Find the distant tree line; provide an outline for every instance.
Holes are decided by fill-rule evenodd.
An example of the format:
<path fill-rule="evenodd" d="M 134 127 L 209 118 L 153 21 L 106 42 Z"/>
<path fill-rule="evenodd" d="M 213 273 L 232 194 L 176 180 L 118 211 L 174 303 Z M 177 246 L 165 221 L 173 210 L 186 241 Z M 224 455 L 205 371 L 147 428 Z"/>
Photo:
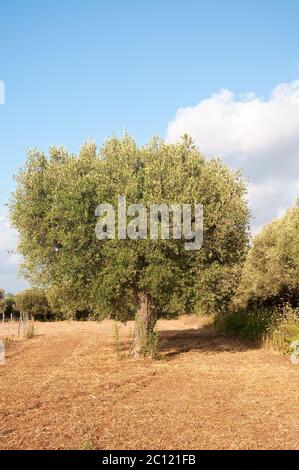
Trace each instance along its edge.
<path fill-rule="evenodd" d="M 51 303 L 49 297 L 44 289 L 32 287 L 34 288 L 27 289 L 17 294 L 5 293 L 3 289 L 0 289 L 0 314 L 4 320 L 8 320 L 12 319 L 15 320 L 19 319 L 21 311 L 28 319 L 43 321 L 51 321 L 64 320 L 67 318 L 59 309 L 55 309 L 55 304 Z M 74 313 L 73 319 L 78 320 L 84 320 L 89 319 L 88 312 L 78 311 Z"/>

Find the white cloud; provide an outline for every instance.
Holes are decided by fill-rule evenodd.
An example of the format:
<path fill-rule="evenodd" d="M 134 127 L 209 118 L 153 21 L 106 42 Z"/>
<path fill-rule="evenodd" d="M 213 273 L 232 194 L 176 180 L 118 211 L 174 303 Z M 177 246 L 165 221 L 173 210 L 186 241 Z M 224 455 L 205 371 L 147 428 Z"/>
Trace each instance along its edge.
<path fill-rule="evenodd" d="M 220 156 L 230 165 L 235 168 L 240 168 L 249 178 L 249 200 L 253 211 L 254 219 L 253 224 L 255 228 L 281 214 L 285 209 L 293 204 L 296 197 L 299 193 L 299 80 L 289 83 L 283 83 L 275 87 L 268 99 L 258 98 L 254 92 L 243 94 L 237 97 L 231 90 L 221 90 L 194 106 L 179 109 L 173 121 L 169 123 L 167 137 L 171 141 L 176 141 L 186 132 L 194 138 L 202 152 L 209 157 Z"/>
<path fill-rule="evenodd" d="M 22 289 L 27 285 L 23 279 L 17 279 L 16 273 L 17 267 L 21 261 L 21 256 L 16 251 L 17 242 L 18 236 L 16 230 L 12 229 L 10 226 L 6 213 L 4 211 L 0 216 L 0 288 L 3 288 L 7 291 L 11 292 L 11 291 L 15 292 Z"/>

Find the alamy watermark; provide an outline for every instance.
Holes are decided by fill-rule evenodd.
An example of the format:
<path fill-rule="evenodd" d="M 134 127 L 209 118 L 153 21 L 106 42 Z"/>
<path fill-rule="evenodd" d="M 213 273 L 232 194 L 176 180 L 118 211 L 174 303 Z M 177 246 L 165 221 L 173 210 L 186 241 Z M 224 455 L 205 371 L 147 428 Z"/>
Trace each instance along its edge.
<path fill-rule="evenodd" d="M 118 205 L 116 211 L 112 204 L 100 204 L 96 209 L 95 215 L 99 217 L 95 230 L 97 238 L 101 240 L 110 239 L 116 239 L 145 240 L 147 239 L 156 240 L 160 239 L 167 240 L 171 238 L 175 240 L 184 239 L 184 248 L 187 250 L 198 250 L 202 247 L 203 239 L 203 204 L 150 204 L 148 208 L 141 204 L 132 204 L 127 207 L 126 196 L 118 196 Z"/>
<path fill-rule="evenodd" d="M 4 82 L 0 80 L 0 106 L 1 104 L 4 105 L 5 103 L 5 86 Z"/>

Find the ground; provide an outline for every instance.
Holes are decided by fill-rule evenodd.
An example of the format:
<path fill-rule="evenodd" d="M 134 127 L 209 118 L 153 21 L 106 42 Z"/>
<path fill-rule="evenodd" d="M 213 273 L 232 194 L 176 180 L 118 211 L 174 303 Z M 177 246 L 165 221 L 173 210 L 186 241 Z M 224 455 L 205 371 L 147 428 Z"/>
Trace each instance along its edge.
<path fill-rule="evenodd" d="M 199 320 L 181 319 L 159 322 L 160 340 L 160 352 L 157 360 L 135 360 L 128 356 L 132 323 L 120 327 L 118 334 L 112 321 L 96 322 L 76 322 L 36 323 L 36 335 L 33 339 L 15 340 L 8 342 L 6 364 L 0 366 L 0 449 L 299 449 L 299 368 L 291 365 L 288 358 L 279 353 L 263 349 L 215 334 L 211 328 Z M 6 335 L 16 329 L 15 324 L 0 327 L 0 335 Z"/>

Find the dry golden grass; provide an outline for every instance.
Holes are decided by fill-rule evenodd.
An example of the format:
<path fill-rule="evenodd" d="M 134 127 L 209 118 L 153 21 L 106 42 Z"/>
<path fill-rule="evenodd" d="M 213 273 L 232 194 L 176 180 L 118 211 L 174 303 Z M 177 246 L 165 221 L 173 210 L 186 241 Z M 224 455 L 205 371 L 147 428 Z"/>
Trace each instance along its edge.
<path fill-rule="evenodd" d="M 299 418 L 298 414 L 299 368 L 291 366 L 287 358 L 269 350 L 256 349 L 238 341 L 216 335 L 204 321 L 183 318 L 179 320 L 159 321 L 160 345 L 159 361 L 133 360 L 128 355 L 131 324 L 121 327 L 119 349 L 115 344 L 113 337 L 113 322 L 67 322 L 35 324 L 36 336 L 28 340 L 9 341 L 6 364 L 0 368 L 0 449 L 79 449 L 83 448 L 112 449 L 299 449 Z"/>

